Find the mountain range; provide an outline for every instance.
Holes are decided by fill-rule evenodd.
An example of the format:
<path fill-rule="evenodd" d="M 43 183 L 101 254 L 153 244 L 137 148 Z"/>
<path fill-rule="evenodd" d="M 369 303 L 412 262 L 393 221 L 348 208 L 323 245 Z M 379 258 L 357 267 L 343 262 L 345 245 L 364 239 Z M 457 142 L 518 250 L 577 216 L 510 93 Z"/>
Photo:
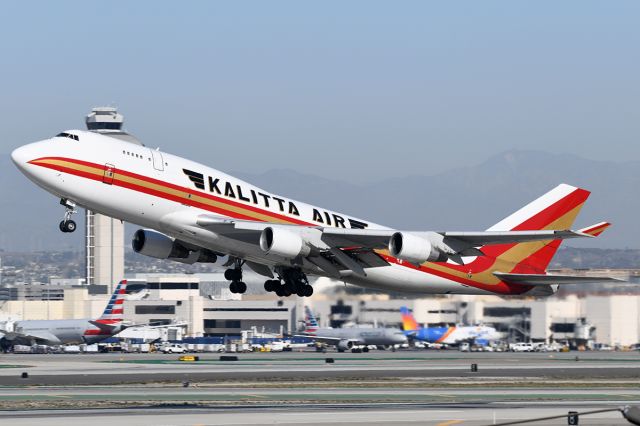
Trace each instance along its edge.
<path fill-rule="evenodd" d="M 568 183 L 593 191 L 574 227 L 582 227 L 605 219 L 615 224 L 601 238 L 584 241 L 571 241 L 567 244 L 576 247 L 615 248 L 640 248 L 640 233 L 635 215 L 640 206 L 636 193 L 640 187 L 640 161 L 617 162 L 588 160 L 575 155 L 513 150 L 485 159 L 478 159 L 478 165 L 453 169 L 443 173 L 418 175 L 376 180 L 363 184 L 355 184 L 331 178 L 330 164 L 326 176 L 315 176 L 288 169 L 280 169 L 258 174 L 230 172 L 236 176 L 275 193 L 378 223 L 406 230 L 446 230 L 465 231 L 485 229 L 560 183 Z M 0 156 L 0 249 L 11 251 L 78 249 L 83 245 L 82 219 L 78 218 L 79 231 L 73 234 L 61 234 L 57 223 L 62 219 L 63 209 L 55 198 L 34 185 L 15 168 L 8 155 Z M 429 155 L 427 146 L 424 151 L 415 155 Z M 389 161 L 393 163 L 393 152 L 389 153 Z M 354 176 L 354 181 L 362 181 L 361 176 Z M 354 162 L 367 160 L 363 158 L 353 158 Z"/>

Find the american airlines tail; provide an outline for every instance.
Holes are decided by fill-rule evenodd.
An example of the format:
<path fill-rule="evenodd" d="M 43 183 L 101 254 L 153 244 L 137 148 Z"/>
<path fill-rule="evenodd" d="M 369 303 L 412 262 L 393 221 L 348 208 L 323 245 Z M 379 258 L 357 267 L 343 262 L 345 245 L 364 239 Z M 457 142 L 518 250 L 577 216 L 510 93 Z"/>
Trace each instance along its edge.
<path fill-rule="evenodd" d="M 103 313 L 95 322 L 108 325 L 118 325 L 122 323 L 123 319 L 123 304 L 126 294 L 127 280 L 122 280 L 117 286 L 108 303 Z"/>
<path fill-rule="evenodd" d="M 305 306 L 305 333 L 311 335 L 316 335 L 317 332 L 319 327 L 317 322 L 310 309 L 308 306 Z"/>

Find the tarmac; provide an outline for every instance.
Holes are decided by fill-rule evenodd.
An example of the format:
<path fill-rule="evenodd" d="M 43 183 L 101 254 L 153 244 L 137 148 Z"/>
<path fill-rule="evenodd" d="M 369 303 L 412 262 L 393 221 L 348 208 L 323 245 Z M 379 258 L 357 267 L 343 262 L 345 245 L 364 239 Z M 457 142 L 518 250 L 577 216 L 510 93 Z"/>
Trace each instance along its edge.
<path fill-rule="evenodd" d="M 0 355 L 0 421 L 16 425 L 35 424 L 46 418 L 47 425 L 112 425 L 115 418 L 120 425 L 269 424 L 359 424 L 384 425 L 401 423 L 449 426 L 454 424 L 481 425 L 586 411 L 640 404 L 640 354 L 636 352 L 500 353 L 464 353 L 450 351 L 375 351 L 360 354 L 304 352 L 225 354 L 239 357 L 237 361 L 220 361 L 221 354 L 196 354 L 201 360 L 194 362 L 178 361 L 179 355 L 148 354 Z M 618 411 L 580 417 L 580 424 L 617 425 L 629 424 Z M 568 424 L 566 418 L 533 424 Z M 471 364 L 477 364 L 477 371 L 472 371 Z"/>

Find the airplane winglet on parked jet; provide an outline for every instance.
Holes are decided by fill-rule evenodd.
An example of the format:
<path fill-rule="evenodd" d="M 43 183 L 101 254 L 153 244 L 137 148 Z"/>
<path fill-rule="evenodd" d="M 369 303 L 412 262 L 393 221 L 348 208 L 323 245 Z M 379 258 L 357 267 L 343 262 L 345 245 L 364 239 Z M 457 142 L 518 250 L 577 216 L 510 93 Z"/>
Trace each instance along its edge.
<path fill-rule="evenodd" d="M 37 344 L 56 345 L 65 344 L 96 343 L 119 333 L 123 328 L 123 304 L 126 294 L 127 280 L 122 280 L 116 287 L 108 302 L 103 314 L 97 319 L 41 320 L 25 320 L 17 321 L 12 324 L 13 330 L 0 330 L 0 346 L 5 347 L 20 344 L 30 345 Z"/>
<path fill-rule="evenodd" d="M 16 148 L 11 155 L 13 162 L 31 180 L 60 199 L 66 210 L 59 229 L 70 233 L 77 227 L 71 218 L 76 206 L 82 206 L 99 213 L 140 225 L 132 241 L 134 251 L 147 256 L 186 263 L 213 262 L 220 256 L 227 256 L 225 276 L 233 293 L 244 293 L 243 267 L 247 266 L 265 277 L 264 289 L 281 297 L 291 296 L 310 297 L 314 292 L 307 275 L 327 276 L 354 285 L 386 291 L 429 294 L 550 295 L 557 289 L 556 284 L 583 282 L 577 279 L 546 275 L 546 268 L 563 240 L 571 238 L 591 238 L 599 235 L 609 224 L 605 222 L 576 231 L 571 227 L 590 192 L 562 183 L 485 231 L 474 232 L 398 230 L 271 193 L 220 171 L 186 159 L 102 134 L 70 129 L 49 139 Z M 589 281 L 609 281 L 609 277 L 589 277 Z"/>

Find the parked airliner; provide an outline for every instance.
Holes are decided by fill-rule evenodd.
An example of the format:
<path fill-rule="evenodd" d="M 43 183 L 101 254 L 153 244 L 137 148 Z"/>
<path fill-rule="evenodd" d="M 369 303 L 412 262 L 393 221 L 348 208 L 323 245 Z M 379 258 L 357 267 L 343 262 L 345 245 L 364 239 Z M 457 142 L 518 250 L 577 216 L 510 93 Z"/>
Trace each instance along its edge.
<path fill-rule="evenodd" d="M 364 351 L 368 352 L 368 346 L 392 347 L 395 345 L 400 345 L 407 342 L 407 337 L 403 331 L 397 328 L 377 327 L 357 327 L 335 328 L 320 328 L 316 319 L 308 306 L 305 306 L 305 329 L 303 334 L 296 337 L 309 337 L 315 341 L 321 343 L 335 346 L 338 352 L 343 352 L 351 349 L 355 350 L 354 346 L 364 346 Z"/>
<path fill-rule="evenodd" d="M 611 280 L 607 277 L 593 278 L 546 274 L 546 268 L 563 239 L 598 236 L 610 224 L 603 222 L 577 231 L 569 230 L 590 192 L 563 183 L 483 232 L 447 232 L 395 230 L 358 218 L 324 209 L 271 193 L 205 165 L 104 134 L 77 130 L 68 130 L 48 139 L 22 146 L 11 153 L 14 163 L 33 182 L 59 198 L 66 211 L 59 228 L 65 232 L 73 232 L 77 226 L 71 218 L 77 206 L 142 226 L 133 237 L 133 250 L 144 255 L 183 262 L 214 262 L 219 256 L 226 255 L 226 275 L 232 292 L 243 293 L 247 289 L 242 280 L 242 267 L 247 266 L 267 278 L 264 288 L 281 296 L 309 296 L 314 292 L 307 279 L 308 274 L 325 276 L 356 285 L 389 291 L 423 293 L 520 295 L 525 294 L 549 295 L 561 284 Z M 224 154 L 211 159 L 224 162 Z"/>
<path fill-rule="evenodd" d="M 492 342 L 500 339 L 504 336 L 493 327 L 483 325 L 467 326 L 463 325 L 459 326 L 438 326 L 422 327 L 418 324 L 410 310 L 405 306 L 400 308 L 403 330 L 406 336 L 411 339 L 418 340 L 430 343 L 449 344 L 455 345 L 464 342 L 474 343 L 478 345 L 485 346 Z"/>
<path fill-rule="evenodd" d="M 96 319 L 40 320 L 24 320 L 5 323 L 5 329 L 0 329 L 0 347 L 6 348 L 17 344 L 26 345 L 42 344 L 49 345 L 96 343 L 115 335 L 123 330 L 123 304 L 126 294 L 127 281 L 123 280 L 116 287 L 102 315 Z"/>

